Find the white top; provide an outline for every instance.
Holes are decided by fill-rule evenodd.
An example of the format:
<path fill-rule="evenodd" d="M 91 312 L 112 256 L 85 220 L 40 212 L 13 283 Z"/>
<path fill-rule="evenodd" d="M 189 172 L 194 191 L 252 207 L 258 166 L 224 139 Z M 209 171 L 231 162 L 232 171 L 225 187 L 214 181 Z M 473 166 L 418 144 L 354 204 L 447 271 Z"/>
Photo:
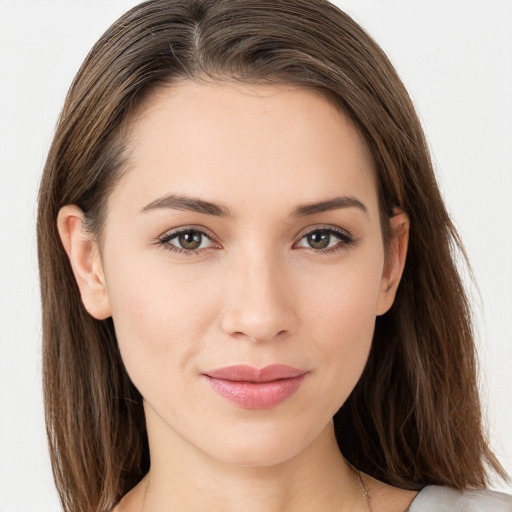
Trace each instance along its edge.
<path fill-rule="evenodd" d="M 467 490 L 461 491 L 447 487 L 439 486 L 426 486 L 423 490 L 419 492 L 409 507 L 406 512 L 512 512 L 512 496 L 504 493 L 486 490 Z"/>

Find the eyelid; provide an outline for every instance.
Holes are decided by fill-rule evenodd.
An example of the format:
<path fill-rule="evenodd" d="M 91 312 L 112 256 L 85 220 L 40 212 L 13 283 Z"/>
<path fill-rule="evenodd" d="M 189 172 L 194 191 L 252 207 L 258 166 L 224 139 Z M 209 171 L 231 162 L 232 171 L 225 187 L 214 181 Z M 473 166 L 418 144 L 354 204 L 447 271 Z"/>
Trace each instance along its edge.
<path fill-rule="evenodd" d="M 326 231 L 331 231 L 339 234 L 344 237 L 351 238 L 355 238 L 347 230 L 334 225 L 324 224 L 319 224 L 321 225 L 310 226 L 299 232 L 299 234 L 295 236 L 299 240 L 305 236 L 313 232 L 325 230 Z"/>
<path fill-rule="evenodd" d="M 196 231 L 205 235 L 212 241 L 219 239 L 213 232 L 204 226 L 198 225 L 185 225 L 179 227 L 167 230 L 161 235 L 157 237 L 157 242 L 165 239 L 169 239 L 183 232 Z"/>

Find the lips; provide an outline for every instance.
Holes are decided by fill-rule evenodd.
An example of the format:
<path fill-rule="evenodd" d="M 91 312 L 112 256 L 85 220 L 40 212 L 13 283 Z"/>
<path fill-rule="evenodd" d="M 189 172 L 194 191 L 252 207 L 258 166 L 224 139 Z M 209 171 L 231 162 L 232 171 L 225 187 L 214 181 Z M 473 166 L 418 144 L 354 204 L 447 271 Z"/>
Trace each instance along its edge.
<path fill-rule="evenodd" d="M 207 371 L 203 375 L 211 389 L 223 397 L 243 408 L 252 409 L 264 409 L 276 406 L 291 396 L 297 391 L 308 372 L 294 367 L 278 364 L 273 364 L 260 369 L 245 365 L 230 366 Z"/>

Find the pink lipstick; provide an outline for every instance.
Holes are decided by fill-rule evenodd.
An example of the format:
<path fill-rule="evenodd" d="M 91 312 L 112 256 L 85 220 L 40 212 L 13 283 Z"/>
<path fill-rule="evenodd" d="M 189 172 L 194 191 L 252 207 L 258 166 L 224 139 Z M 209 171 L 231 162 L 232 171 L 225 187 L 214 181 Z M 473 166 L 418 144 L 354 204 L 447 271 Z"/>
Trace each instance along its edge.
<path fill-rule="evenodd" d="M 208 371 L 203 374 L 211 388 L 220 395 L 240 406 L 249 409 L 264 409 L 273 407 L 281 403 L 297 391 L 306 375 L 307 371 L 280 364 L 273 364 L 260 369 L 245 365 L 238 365 L 215 369 Z"/>

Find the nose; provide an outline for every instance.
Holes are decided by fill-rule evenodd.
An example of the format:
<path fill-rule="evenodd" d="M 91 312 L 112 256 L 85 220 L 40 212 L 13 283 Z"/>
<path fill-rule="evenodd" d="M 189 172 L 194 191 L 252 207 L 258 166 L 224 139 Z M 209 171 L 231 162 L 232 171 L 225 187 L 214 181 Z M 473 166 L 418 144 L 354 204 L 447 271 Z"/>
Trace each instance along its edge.
<path fill-rule="evenodd" d="M 277 258 L 264 251 L 260 251 L 256 254 L 239 258 L 238 262 L 231 267 L 226 278 L 224 308 L 221 315 L 221 327 L 224 332 L 237 338 L 250 340 L 254 342 L 262 342 L 272 340 L 290 333 L 296 328 L 297 322 L 296 312 L 294 308 L 294 298 L 293 285 L 290 272 L 283 268 L 283 261 L 279 262 Z"/>

